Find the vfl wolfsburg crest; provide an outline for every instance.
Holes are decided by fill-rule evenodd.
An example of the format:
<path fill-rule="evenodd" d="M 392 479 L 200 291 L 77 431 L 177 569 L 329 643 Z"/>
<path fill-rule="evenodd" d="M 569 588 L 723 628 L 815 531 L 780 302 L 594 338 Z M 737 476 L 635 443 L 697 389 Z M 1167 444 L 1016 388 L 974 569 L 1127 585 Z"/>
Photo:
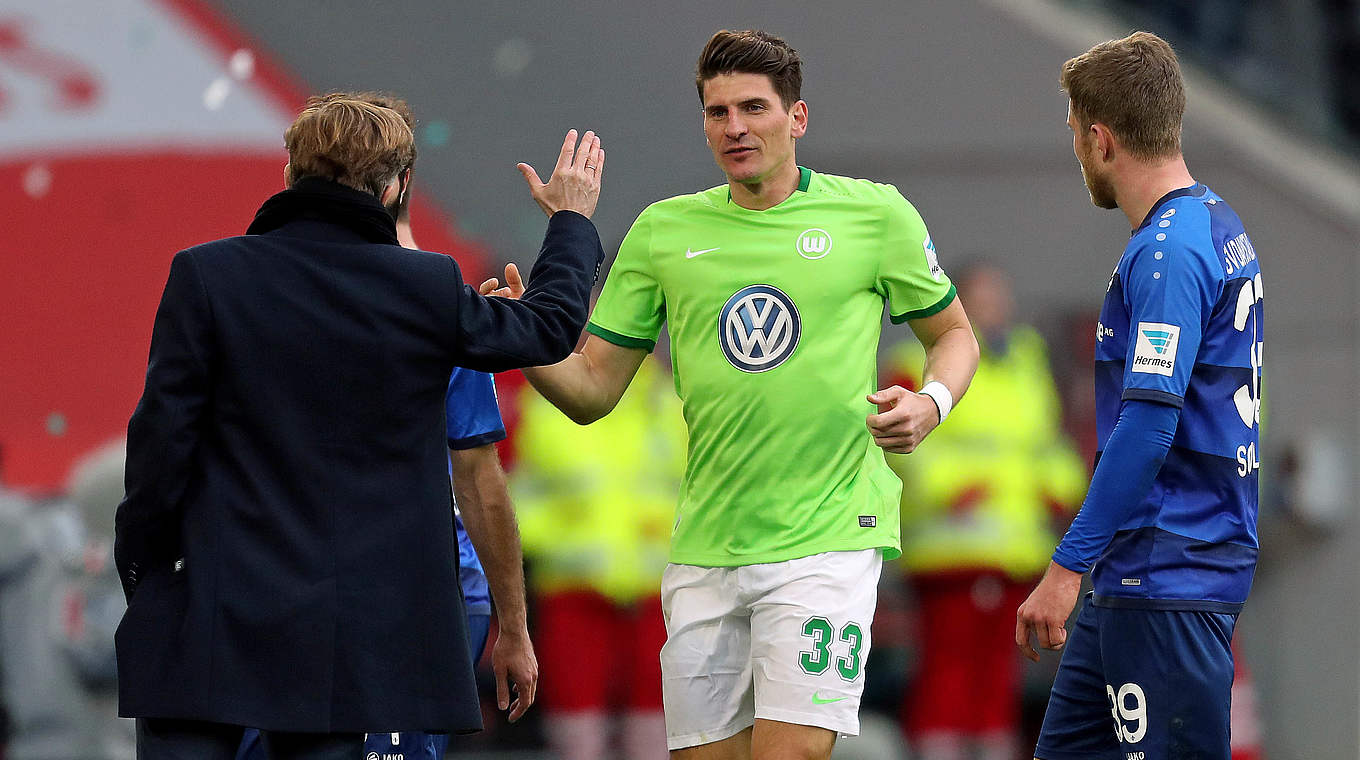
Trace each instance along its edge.
<path fill-rule="evenodd" d="M 788 295 L 771 285 L 758 284 L 743 288 L 730 297 L 720 312 L 718 323 L 720 345 L 725 356 L 732 365 L 741 371 L 753 373 L 763 372 L 779 366 L 791 355 L 797 346 L 801 332 L 801 321 L 796 307 Z"/>
<path fill-rule="evenodd" d="M 833 241 L 829 233 L 819 228 L 810 228 L 801 233 L 796 241 L 795 248 L 801 257 L 811 260 L 817 260 L 826 256 L 832 248 Z"/>

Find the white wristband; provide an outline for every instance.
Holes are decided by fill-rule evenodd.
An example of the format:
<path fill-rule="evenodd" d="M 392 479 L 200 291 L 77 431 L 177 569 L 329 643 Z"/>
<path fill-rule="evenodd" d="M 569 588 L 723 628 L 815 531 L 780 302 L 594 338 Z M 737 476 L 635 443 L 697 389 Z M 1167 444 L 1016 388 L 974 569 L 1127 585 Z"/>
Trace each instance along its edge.
<path fill-rule="evenodd" d="M 938 381 L 930 381 L 917 393 L 930 397 L 936 405 L 939 413 L 939 422 L 943 422 L 951 411 L 953 404 L 952 394 L 944 384 Z"/>

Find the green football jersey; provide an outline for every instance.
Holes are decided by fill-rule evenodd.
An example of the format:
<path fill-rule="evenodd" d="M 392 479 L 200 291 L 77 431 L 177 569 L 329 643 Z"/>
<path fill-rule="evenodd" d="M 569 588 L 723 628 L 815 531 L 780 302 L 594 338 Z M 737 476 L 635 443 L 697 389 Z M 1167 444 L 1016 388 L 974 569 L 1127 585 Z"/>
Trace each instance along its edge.
<path fill-rule="evenodd" d="M 676 386 L 689 430 L 688 459 L 672 536 L 671 562 L 704 566 L 734 566 L 783 561 L 823 552 L 881 548 L 889 559 L 900 555 L 898 511 L 901 485 L 866 427 L 865 417 L 876 410 L 865 398 L 876 386 L 876 356 L 885 301 L 893 323 L 934 315 L 955 299 L 955 289 L 937 262 L 932 241 L 918 212 L 890 185 L 802 170 L 799 190 L 773 208 L 756 212 L 732 203 L 727 185 L 654 203 L 642 212 L 624 239 L 586 330 L 617 345 L 652 349 L 664 322 L 669 321 Z"/>

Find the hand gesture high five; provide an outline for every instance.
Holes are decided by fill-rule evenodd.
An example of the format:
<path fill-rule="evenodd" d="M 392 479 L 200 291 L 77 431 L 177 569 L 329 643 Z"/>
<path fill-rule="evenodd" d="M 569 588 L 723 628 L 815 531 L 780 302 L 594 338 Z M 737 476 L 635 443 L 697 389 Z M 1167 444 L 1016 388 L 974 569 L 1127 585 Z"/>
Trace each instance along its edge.
<path fill-rule="evenodd" d="M 595 209 L 600 190 L 605 155 L 598 136 L 592 131 L 587 131 L 577 146 L 577 133 L 574 129 L 567 132 L 556 166 L 547 183 L 542 182 L 534 169 L 526 163 L 520 163 L 516 166 L 524 176 L 533 197 L 549 217 L 561 210 L 571 210 L 590 218 Z"/>

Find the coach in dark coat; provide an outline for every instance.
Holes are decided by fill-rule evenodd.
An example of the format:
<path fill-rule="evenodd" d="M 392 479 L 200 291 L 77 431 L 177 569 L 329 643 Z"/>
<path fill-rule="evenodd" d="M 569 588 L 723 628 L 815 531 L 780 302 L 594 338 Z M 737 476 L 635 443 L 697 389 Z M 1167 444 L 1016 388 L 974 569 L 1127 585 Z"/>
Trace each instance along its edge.
<path fill-rule="evenodd" d="M 330 158 L 306 163 L 327 168 L 372 145 L 319 147 L 296 138 L 290 131 L 290 188 L 265 201 L 245 235 L 200 245 L 175 255 L 154 325 L 145 390 L 129 425 L 125 499 L 117 511 L 116 559 L 131 603 L 117 634 L 121 715 L 322 734 L 410 730 L 465 731 L 481 727 L 458 580 L 444 425 L 447 382 L 454 365 L 491 372 L 560 361 L 572 350 L 586 318 L 588 297 L 603 254 L 589 215 L 594 209 L 602 151 L 588 133 L 578 152 L 571 134 L 553 178 L 534 193 L 552 218 L 526 291 L 518 301 L 482 296 L 462 282 L 457 264 L 447 256 L 400 248 L 387 201 L 403 192 L 409 161 L 372 193 L 298 171 L 301 152 L 320 150 Z M 385 110 L 357 109 L 361 130 L 395 131 Z"/>

